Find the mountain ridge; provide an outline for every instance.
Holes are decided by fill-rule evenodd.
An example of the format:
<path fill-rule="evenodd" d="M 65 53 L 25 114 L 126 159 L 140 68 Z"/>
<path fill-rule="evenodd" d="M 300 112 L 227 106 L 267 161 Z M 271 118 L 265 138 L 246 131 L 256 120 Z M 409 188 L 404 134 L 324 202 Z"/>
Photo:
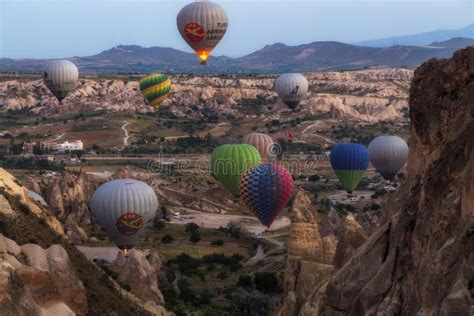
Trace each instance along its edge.
<path fill-rule="evenodd" d="M 364 46 L 373 47 L 387 47 L 399 45 L 424 45 L 431 42 L 442 42 L 457 37 L 474 38 L 474 23 L 460 29 L 444 29 L 408 35 L 396 36 L 360 41 L 353 44 Z"/>
<path fill-rule="evenodd" d="M 380 67 L 416 67 L 425 61 L 432 58 L 449 58 L 457 49 L 474 45 L 474 39 L 458 37 L 440 42 L 430 42 L 420 46 L 414 46 L 400 45 L 388 47 L 368 47 L 334 41 L 322 41 L 292 46 L 281 43 L 267 45 L 261 49 L 247 55 L 237 58 L 232 58 L 225 56 L 211 56 L 207 67 L 200 66 L 196 57 L 193 53 L 185 52 L 169 47 L 144 47 L 136 45 L 119 45 L 91 56 L 69 58 L 77 64 L 81 72 L 90 74 L 167 72 L 174 73 L 225 74 L 266 74 L 288 72 L 306 72 L 332 70 L 350 70 Z M 0 72 L 41 72 L 47 60 L 35 59 L 0 59 Z"/>

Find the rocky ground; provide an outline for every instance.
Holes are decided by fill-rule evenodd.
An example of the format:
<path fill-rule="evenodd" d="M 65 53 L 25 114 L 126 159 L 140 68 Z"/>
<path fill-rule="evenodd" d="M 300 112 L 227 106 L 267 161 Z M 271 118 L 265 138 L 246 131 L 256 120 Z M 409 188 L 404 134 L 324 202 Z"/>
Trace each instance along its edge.
<path fill-rule="evenodd" d="M 334 118 L 354 119 L 366 122 L 376 122 L 382 120 L 404 121 L 403 109 L 407 107 L 408 90 L 413 74 L 412 70 L 387 68 L 347 72 L 319 72 L 306 74 L 310 84 L 310 91 L 307 99 L 302 105 L 302 115 L 327 114 Z M 266 120 L 278 119 L 281 112 L 287 112 L 286 108 L 278 99 L 273 89 L 274 76 L 244 78 L 178 75 L 172 78 L 173 88 L 169 98 L 161 105 L 179 117 L 201 117 L 206 112 L 215 112 L 221 117 L 231 116 L 241 119 L 250 118 L 246 111 L 242 111 L 242 106 L 258 108 L 260 113 L 264 113 Z M 0 81 L 0 112 L 29 108 L 33 111 L 44 115 L 62 113 L 78 113 L 87 110 L 147 112 L 153 110 L 146 106 L 138 88 L 138 78 L 110 79 L 81 79 L 76 89 L 60 106 L 38 78 L 15 78 L 4 76 Z"/>

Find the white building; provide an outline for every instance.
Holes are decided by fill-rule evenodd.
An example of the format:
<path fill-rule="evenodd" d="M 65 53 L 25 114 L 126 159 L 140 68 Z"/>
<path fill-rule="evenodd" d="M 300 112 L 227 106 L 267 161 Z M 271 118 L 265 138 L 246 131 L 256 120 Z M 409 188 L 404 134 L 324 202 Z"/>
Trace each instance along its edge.
<path fill-rule="evenodd" d="M 60 144 L 55 144 L 53 149 L 59 152 L 72 151 L 83 150 L 84 148 L 83 142 L 81 140 L 77 140 L 72 142 L 66 141 Z"/>

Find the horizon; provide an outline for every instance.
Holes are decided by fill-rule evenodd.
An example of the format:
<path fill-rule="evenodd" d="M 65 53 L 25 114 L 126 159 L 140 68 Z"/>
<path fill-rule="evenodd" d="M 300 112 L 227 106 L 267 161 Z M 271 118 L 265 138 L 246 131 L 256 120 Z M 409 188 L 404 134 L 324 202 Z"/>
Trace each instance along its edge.
<path fill-rule="evenodd" d="M 457 0 L 453 3 L 446 0 L 431 1 L 421 0 L 414 2 L 386 0 L 382 2 L 367 0 L 355 3 L 343 1 L 306 1 L 290 2 L 295 5 L 288 8 L 288 1 L 245 1 L 241 2 L 220 0 L 216 2 L 225 7 L 230 20 L 228 32 L 213 54 L 215 56 L 242 57 L 266 46 L 278 43 L 294 46 L 323 41 L 333 41 L 352 44 L 363 41 L 392 37 L 411 35 L 440 30 L 455 30 L 464 28 L 474 23 L 473 5 L 471 1 Z M 175 20 L 177 12 L 189 1 L 111 1 L 103 0 L 99 2 L 68 0 L 63 2 L 35 0 L 0 0 L 0 58 L 23 59 L 49 59 L 91 56 L 120 45 L 135 45 L 143 47 L 168 47 L 187 52 L 191 52 L 178 33 Z M 306 29 L 322 31 L 314 33 L 300 31 Z M 74 11 L 74 16 L 62 15 L 62 13 Z M 434 18 L 443 12 L 443 21 Z M 260 34 L 255 35 L 255 25 L 260 29 Z M 249 20 L 260 21 L 253 24 L 245 23 Z M 55 23 L 39 23 L 53 19 Z M 421 18 L 418 9 L 424 8 Z M 418 19 L 409 19 L 414 13 Z M 280 22 L 287 22 L 282 29 Z M 340 5 L 344 5 L 344 11 L 340 11 Z M 84 24 L 84 21 L 100 21 Z M 238 16 L 248 16 L 244 20 Z M 24 19 L 32 22 L 24 24 Z M 275 28 L 275 18 L 279 21 Z M 140 27 L 149 23 L 150 27 Z M 390 11 L 390 15 L 381 13 Z M 33 30 L 31 25 L 38 25 Z M 59 31 L 57 25 L 63 26 Z M 351 24 L 357 26 L 348 28 Z M 59 42 L 57 38 L 65 39 Z M 340 21 L 345 20 L 344 26 Z M 260 14 L 266 10 L 267 14 Z"/>

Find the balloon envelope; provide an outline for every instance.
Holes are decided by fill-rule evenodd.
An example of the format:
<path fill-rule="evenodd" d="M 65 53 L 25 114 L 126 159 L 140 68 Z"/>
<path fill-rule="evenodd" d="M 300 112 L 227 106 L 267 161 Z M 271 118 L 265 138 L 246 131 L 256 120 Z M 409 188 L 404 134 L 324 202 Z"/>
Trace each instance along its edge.
<path fill-rule="evenodd" d="M 397 136 L 379 136 L 372 140 L 368 147 L 372 164 L 379 173 L 387 180 L 392 180 L 404 165 L 406 164 L 408 156 L 409 150 L 407 143 L 401 138 Z"/>
<path fill-rule="evenodd" d="M 139 237 L 143 236 L 147 227 L 151 225 L 155 216 L 158 205 L 158 200 L 156 194 L 152 188 L 145 183 L 140 181 L 129 179 L 120 179 L 107 182 L 101 185 L 94 193 L 91 199 L 91 212 L 94 222 L 102 228 L 115 243 L 118 247 L 126 252 L 129 249 L 133 248 Z"/>
<path fill-rule="evenodd" d="M 218 147 L 213 152 L 211 160 L 211 174 L 231 193 L 237 197 L 239 194 L 239 187 L 240 175 L 249 168 L 258 164 L 261 160 L 260 155 L 255 147 L 247 144 L 227 144 Z"/>
<path fill-rule="evenodd" d="M 172 85 L 170 80 L 167 75 L 157 73 L 148 75 L 142 78 L 139 83 L 141 92 L 147 101 L 156 109 L 158 108 L 161 103 L 165 100 L 171 90 Z"/>
<path fill-rule="evenodd" d="M 182 8 L 177 17 L 177 26 L 180 33 L 184 40 L 187 42 L 200 58 L 202 64 L 206 64 L 206 61 L 212 51 L 217 45 L 223 37 L 227 29 L 228 23 L 228 18 L 224 9 L 219 5 L 215 3 L 207 1 L 198 1 L 189 4 Z"/>
<path fill-rule="evenodd" d="M 281 98 L 290 109 L 294 109 L 297 107 L 301 100 L 303 100 L 306 95 L 308 91 L 308 82 L 306 78 L 302 75 L 298 73 L 287 73 L 279 76 L 276 80 L 275 85 L 275 89 L 280 98 Z"/>
<path fill-rule="evenodd" d="M 240 182 L 240 191 L 242 199 L 247 206 L 254 212 L 261 223 L 269 228 L 275 219 L 287 204 L 293 192 L 294 182 L 290 173 L 283 167 L 279 165 L 267 163 L 263 163 L 251 168 L 242 174 Z"/>
<path fill-rule="evenodd" d="M 273 155 L 274 153 L 274 145 L 275 145 L 273 140 L 269 135 L 261 133 L 252 133 L 245 136 L 244 137 L 242 143 L 251 145 L 257 149 L 260 155 L 262 160 L 269 156 Z"/>
<path fill-rule="evenodd" d="M 78 80 L 79 75 L 77 67 L 71 62 L 67 60 L 56 60 L 47 64 L 43 72 L 43 82 L 48 88 L 56 97 L 60 102 L 66 97 L 68 93 L 72 91 L 76 88 L 76 84 Z"/>
<path fill-rule="evenodd" d="M 345 144 L 338 144 L 331 150 L 330 157 L 331 166 L 335 172 L 345 189 L 349 191 L 353 191 L 359 183 L 368 167 L 370 159 L 369 152 L 364 145 L 352 143 L 347 143 Z"/>

